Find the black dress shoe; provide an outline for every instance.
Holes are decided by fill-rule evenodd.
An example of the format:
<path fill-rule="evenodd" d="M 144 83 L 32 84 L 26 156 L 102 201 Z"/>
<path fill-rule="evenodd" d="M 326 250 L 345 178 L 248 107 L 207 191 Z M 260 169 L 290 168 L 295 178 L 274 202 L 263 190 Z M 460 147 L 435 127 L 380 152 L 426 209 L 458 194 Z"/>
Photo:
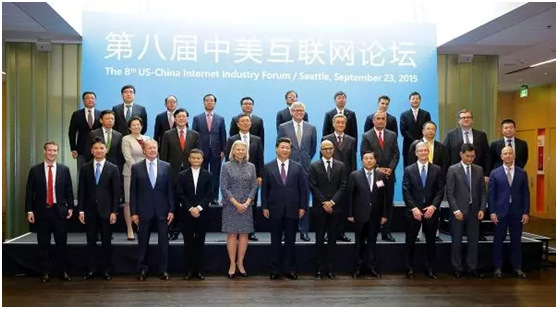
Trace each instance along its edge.
<path fill-rule="evenodd" d="M 520 269 L 516 269 L 514 272 L 515 277 L 523 279 L 526 279 L 527 277 L 525 272 L 524 272 Z"/>
<path fill-rule="evenodd" d="M 61 276 L 62 280 L 69 282 L 73 281 L 72 280 L 72 279 L 66 271 L 64 271 Z"/>
<path fill-rule="evenodd" d="M 145 281 L 146 279 L 146 274 L 145 270 L 141 270 L 138 274 L 138 275 L 137 279 L 141 281 Z"/>
<path fill-rule="evenodd" d="M 318 272 L 315 273 L 314 276 L 315 279 L 322 279 L 323 277 L 323 273 L 322 273 L 318 271 Z"/>
<path fill-rule="evenodd" d="M 240 272 L 239 270 L 238 274 L 240 277 L 244 277 L 244 278 L 248 277 L 248 276 L 247 272 Z"/>
<path fill-rule="evenodd" d="M 205 280 L 205 277 L 202 275 L 203 274 L 199 272 L 195 274 L 195 278 L 196 277 L 200 280 Z"/>
<path fill-rule="evenodd" d="M 338 237 L 337 238 L 338 241 L 345 242 L 351 242 L 351 239 L 349 238 L 344 234 L 342 236 Z"/>
<path fill-rule="evenodd" d="M 357 270 L 352 273 L 352 277 L 353 279 L 357 279 L 361 274 L 360 270 Z"/>
<path fill-rule="evenodd" d="M 435 239 L 436 242 L 443 242 L 443 240 L 438 236 L 436 236 Z"/>
<path fill-rule="evenodd" d="M 276 280 L 280 278 L 280 274 L 276 273 L 271 273 L 270 275 L 270 279 L 272 280 Z"/>
<path fill-rule="evenodd" d="M 169 274 L 167 272 L 163 272 L 160 278 L 161 280 L 168 281 L 170 278 Z"/>
<path fill-rule="evenodd" d="M 309 242 L 310 241 L 310 237 L 309 237 L 308 233 L 300 233 L 300 239 L 306 242 Z"/>
<path fill-rule="evenodd" d="M 84 282 L 86 280 L 92 279 L 94 277 L 94 273 L 95 272 L 91 271 L 87 273 L 86 273 L 83 278 Z"/>
<path fill-rule="evenodd" d="M 292 280 L 297 280 L 298 278 L 297 273 L 293 271 L 289 273 L 285 276 L 288 278 Z"/>
<path fill-rule="evenodd" d="M 333 272 L 329 272 L 326 274 L 329 279 L 335 279 L 335 274 Z"/>
<path fill-rule="evenodd" d="M 406 274 L 406 276 L 408 279 L 412 279 L 414 278 L 414 274 L 413 270 L 408 270 Z"/>
<path fill-rule="evenodd" d="M 394 237 L 390 234 L 392 233 L 387 233 L 383 235 L 382 236 L 382 240 L 385 241 L 394 242 L 396 241 Z"/>
<path fill-rule="evenodd" d="M 215 198 L 213 199 L 212 200 L 212 204 L 217 205 L 219 204 L 218 200 L 219 199 Z"/>
<path fill-rule="evenodd" d="M 481 235 L 479 238 L 479 241 L 487 241 L 487 238 L 486 237 Z"/>
<path fill-rule="evenodd" d="M 49 275 L 45 273 L 45 275 L 44 273 L 41 277 L 41 283 L 46 283 L 50 280 Z"/>
<path fill-rule="evenodd" d="M 480 272 L 477 270 L 473 270 L 468 273 L 468 274 L 473 277 L 482 278 L 484 278 L 484 275 Z"/>
<path fill-rule="evenodd" d="M 256 241 L 260 240 L 256 237 L 255 233 L 249 233 L 248 238 L 248 239 L 252 241 Z"/>
<path fill-rule="evenodd" d="M 112 279 L 111 275 L 107 272 L 105 272 L 102 274 L 102 278 L 107 281 L 111 281 Z"/>
<path fill-rule="evenodd" d="M 455 278 L 461 278 L 462 276 L 462 272 L 460 271 L 455 270 L 453 274 Z"/>
<path fill-rule="evenodd" d="M 191 272 L 187 272 L 185 276 L 184 275 L 183 280 L 190 280 L 193 276 Z"/>
<path fill-rule="evenodd" d="M 429 278 L 434 279 L 438 279 L 438 277 L 432 270 L 428 270 L 426 273 Z"/>
<path fill-rule="evenodd" d="M 501 270 L 501 268 L 496 268 L 493 275 L 495 279 L 496 278 L 499 279 L 503 278 L 503 274 Z"/>

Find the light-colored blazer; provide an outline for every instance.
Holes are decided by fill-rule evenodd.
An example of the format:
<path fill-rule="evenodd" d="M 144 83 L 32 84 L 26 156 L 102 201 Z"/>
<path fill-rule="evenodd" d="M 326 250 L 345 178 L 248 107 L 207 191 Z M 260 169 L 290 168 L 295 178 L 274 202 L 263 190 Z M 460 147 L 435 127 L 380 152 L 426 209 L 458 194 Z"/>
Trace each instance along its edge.
<path fill-rule="evenodd" d="M 135 137 L 130 134 L 123 137 L 122 142 L 122 153 L 125 160 L 125 163 L 123 167 L 122 176 L 131 176 L 131 166 L 135 163 L 145 159 L 143 152 L 142 147 Z M 145 141 L 151 139 L 149 136 L 141 135 L 142 139 Z"/>

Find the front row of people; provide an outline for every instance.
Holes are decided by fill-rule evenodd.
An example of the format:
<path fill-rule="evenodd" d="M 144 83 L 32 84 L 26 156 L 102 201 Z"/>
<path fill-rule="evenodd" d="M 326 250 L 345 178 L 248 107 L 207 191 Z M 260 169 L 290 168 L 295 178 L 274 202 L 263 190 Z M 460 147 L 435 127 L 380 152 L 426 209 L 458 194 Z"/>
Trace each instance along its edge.
<path fill-rule="evenodd" d="M 376 239 L 381 226 L 387 222 L 388 211 L 385 207 L 386 175 L 376 168 L 376 155 L 370 150 L 362 154 L 362 168 L 347 175 L 344 163 L 333 158 L 334 143 L 325 139 L 321 144 L 321 159 L 311 164 L 308 181 L 301 165 L 290 159 L 291 139 L 279 138 L 276 143 L 277 158 L 264 166 L 262 186 L 262 215 L 271 221 L 271 242 L 270 279 L 278 279 L 283 273 L 292 280 L 297 280 L 295 243 L 298 221 L 308 210 L 308 186 L 313 196 L 312 215 L 316 223 L 316 278 L 335 278 L 333 261 L 337 227 L 345 212 L 355 228 L 356 263 L 353 274 L 354 279 L 365 273 L 381 278 L 377 267 Z M 520 242 L 523 225 L 529 221 L 529 194 L 526 172 L 514 165 L 515 156 L 512 147 L 504 147 L 501 152 L 502 166 L 491 171 L 487 194 L 484 187 L 482 168 L 474 164 L 475 148 L 472 144 L 463 144 L 460 151 L 461 161 L 449 168 L 445 178 L 440 167 L 428 162 L 429 146 L 421 141 L 414 147 L 418 162 L 405 167 L 403 179 L 403 196 L 407 208 L 406 237 L 406 276 L 413 279 L 414 249 L 417 235 L 422 225 L 427 245 L 426 274 L 435 280 L 435 238 L 441 203 L 445 191 L 449 202 L 452 240 L 451 259 L 455 277 L 460 278 L 466 269 L 469 275 L 483 277 L 477 268 L 479 221 L 483 218 L 488 198 L 490 217 L 495 226 L 493 250 L 495 277 L 502 278 L 502 245 L 509 228 L 511 243 L 511 262 L 515 276 L 523 278 Z M 169 163 L 158 159 L 158 143 L 154 140 L 145 140 L 142 145 L 145 159 L 131 166 L 129 202 L 133 221 L 138 227 L 139 256 L 138 261 L 138 280 L 145 280 L 148 272 L 147 254 L 151 230 L 157 230 L 159 246 L 159 272 L 162 280 L 168 280 L 168 225 L 175 219 L 175 212 L 182 216 L 186 263 L 186 280 L 195 277 L 204 280 L 203 269 L 206 212 L 213 195 L 213 179 L 210 172 L 202 168 L 203 152 L 197 149 L 191 151 L 188 158 L 191 167 L 180 173 L 175 185 Z M 55 237 L 57 260 L 62 270 L 62 280 L 71 281 L 66 266 L 67 221 L 73 214 L 73 195 L 70 175 L 67 167 L 56 162 L 58 146 L 54 141 L 44 144 L 44 162 L 31 168 L 28 179 L 25 205 L 29 222 L 36 225 L 43 283 L 49 281 L 50 260 L 48 254 L 51 232 Z M 82 167 L 78 185 L 79 221 L 87 226 L 88 268 L 84 281 L 99 273 L 106 280 L 111 280 L 111 224 L 115 224 L 119 209 L 120 177 L 117 166 L 106 160 L 106 147 L 102 138 L 96 138 L 90 147 L 94 159 Z M 222 167 L 221 188 L 224 197 L 222 230 L 227 233 L 227 246 L 230 262 L 227 277 L 248 276 L 243 264 L 249 233 L 253 231 L 252 206 L 258 183 L 255 166 L 250 162 L 246 144 L 239 140 L 232 145 L 230 160 Z M 461 260 L 461 244 L 464 226 L 467 231 L 467 258 L 465 268 Z M 101 236 L 101 251 L 97 260 L 96 242 L 98 230 Z M 180 203 L 180 210 L 175 209 L 175 193 Z M 284 235 L 284 251 L 280 247 Z"/>

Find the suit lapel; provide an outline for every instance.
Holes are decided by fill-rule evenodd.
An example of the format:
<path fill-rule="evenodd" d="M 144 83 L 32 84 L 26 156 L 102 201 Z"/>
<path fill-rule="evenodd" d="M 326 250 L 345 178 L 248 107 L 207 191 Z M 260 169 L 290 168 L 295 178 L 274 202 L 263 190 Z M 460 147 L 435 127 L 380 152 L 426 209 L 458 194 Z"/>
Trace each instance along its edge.
<path fill-rule="evenodd" d="M 274 164 L 274 168 L 272 168 L 272 172 L 276 178 L 276 179 L 281 186 L 285 186 L 285 183 L 284 185 L 280 175 L 281 174 L 280 169 L 280 168 L 277 164 L 277 160 L 275 160 Z M 288 183 L 288 179 L 287 177 L 287 181 Z"/>

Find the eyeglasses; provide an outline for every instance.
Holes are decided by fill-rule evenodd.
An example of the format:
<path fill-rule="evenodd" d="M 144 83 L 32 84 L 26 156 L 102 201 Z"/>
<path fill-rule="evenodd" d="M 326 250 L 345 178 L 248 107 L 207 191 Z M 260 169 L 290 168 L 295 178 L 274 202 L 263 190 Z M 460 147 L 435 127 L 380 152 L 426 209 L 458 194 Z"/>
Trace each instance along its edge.
<path fill-rule="evenodd" d="M 327 148 L 321 148 L 321 150 L 325 150 L 329 151 L 335 149 L 333 147 L 329 147 Z"/>
<path fill-rule="evenodd" d="M 471 116 L 464 116 L 460 117 L 460 119 L 473 119 L 473 117 Z"/>

